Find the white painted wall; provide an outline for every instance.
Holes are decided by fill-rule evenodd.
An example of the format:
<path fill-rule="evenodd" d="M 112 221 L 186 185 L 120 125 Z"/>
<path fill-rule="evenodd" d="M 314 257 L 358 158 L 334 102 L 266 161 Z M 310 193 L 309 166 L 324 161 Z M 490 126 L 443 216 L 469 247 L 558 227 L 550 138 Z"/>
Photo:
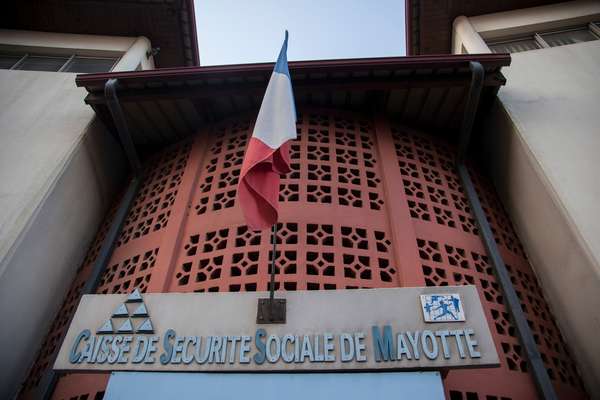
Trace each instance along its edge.
<path fill-rule="evenodd" d="M 505 73 L 509 85 L 498 93 L 502 104 L 493 118 L 492 130 L 504 113 L 510 121 L 503 135 L 491 139 L 488 143 L 490 149 L 504 148 L 493 163 L 497 182 L 527 249 L 528 254 L 569 344 L 575 353 L 588 386 L 596 395 L 600 397 L 600 343 L 597 339 L 597 333 L 600 329 L 600 187 L 600 107 L 598 101 L 600 97 L 600 40 L 579 44 L 514 54 L 512 65 Z"/>
<path fill-rule="evenodd" d="M 0 398 L 11 398 L 18 390 L 61 303 L 108 207 L 115 199 L 115 192 L 122 188 L 127 171 L 125 159 L 120 147 L 96 118 L 91 108 L 84 104 L 85 89 L 75 87 L 75 74 L 69 73 L 0 70 L 0 204 L 0 341 L 2 345 L 0 371 Z M 151 45 L 147 38 L 115 37 L 0 30 L 0 49 L 28 49 L 26 51 L 121 57 L 113 71 L 135 70 L 141 63 L 142 69 L 154 68 L 153 59 L 145 56 Z"/>
<path fill-rule="evenodd" d="M 119 146 L 93 116 L 93 111 L 83 103 L 84 90 L 74 87 L 74 74 L 0 70 L 0 183 L 0 322 L 0 341 L 3 345 L 0 373 L 0 398 L 9 398 L 18 388 L 31 364 L 93 237 L 126 172 L 126 166 Z"/>
<path fill-rule="evenodd" d="M 594 398 L 600 398 L 600 342 L 596 339 L 600 326 L 600 179 L 600 104 L 600 40 L 577 44 L 512 54 L 512 66 L 503 70 L 508 84 L 499 93 L 500 102 L 495 105 L 486 123 L 485 155 L 498 189 L 510 214 L 568 344 L 574 353 L 587 386 Z M 524 33 L 524 26 L 556 28 L 555 19 L 568 23 L 596 20 L 600 12 L 600 2 L 585 1 L 469 18 L 459 17 L 455 22 L 454 50 L 465 48 L 469 52 L 489 52 L 479 33 L 480 28 L 487 38 Z M 511 17 L 515 25 L 511 32 Z"/>

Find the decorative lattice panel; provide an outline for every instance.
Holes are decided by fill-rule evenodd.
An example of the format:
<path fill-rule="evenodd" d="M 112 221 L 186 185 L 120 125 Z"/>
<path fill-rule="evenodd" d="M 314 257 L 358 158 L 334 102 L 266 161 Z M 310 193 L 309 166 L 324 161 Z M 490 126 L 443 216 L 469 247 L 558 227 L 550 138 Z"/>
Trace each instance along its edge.
<path fill-rule="evenodd" d="M 406 195 L 411 217 L 416 220 L 429 222 L 459 230 L 466 233 L 477 235 L 476 221 L 471 216 L 468 202 L 461 189 L 460 181 L 454 170 L 454 159 L 451 151 L 445 146 L 436 142 L 425 136 L 406 134 L 403 129 L 392 127 L 393 138 L 404 189 Z"/>
<path fill-rule="evenodd" d="M 402 178 L 407 203 L 417 237 L 416 244 L 426 286 L 438 286 L 472 284 L 477 285 L 500 356 L 502 368 L 484 371 L 451 371 L 444 383 L 451 399 L 536 398 L 536 393 L 525 352 L 519 340 L 504 301 L 502 293 L 479 237 L 477 228 L 455 169 L 452 147 L 439 140 L 410 131 L 401 126 L 393 126 L 392 130 L 398 165 Z M 471 173 L 483 206 L 529 322 L 549 373 L 561 397 L 566 398 L 584 397 L 582 384 L 532 270 L 510 222 L 492 186 L 471 167 Z"/>
<path fill-rule="evenodd" d="M 381 211 L 384 204 L 376 151 L 373 124 L 367 119 L 359 119 L 345 115 L 317 112 L 302 114 L 298 121 L 298 139 L 291 145 L 292 172 L 282 180 L 280 201 L 288 202 L 312 203 L 377 211 Z"/>
<path fill-rule="evenodd" d="M 158 252 L 158 247 L 144 252 L 140 254 L 136 254 L 118 262 L 112 260 L 102 276 L 96 292 L 105 294 L 110 293 L 127 293 L 138 287 L 141 292 L 145 292 L 150 281 Z"/>
<path fill-rule="evenodd" d="M 281 216 L 278 232 L 277 271 L 276 288 L 284 290 L 324 290 L 398 286 L 398 269 L 394 258 L 385 207 L 374 129 L 370 120 L 347 114 L 324 112 L 307 112 L 300 116 L 297 125 L 298 139 L 291 143 L 292 172 L 282 179 L 280 200 Z M 247 230 L 236 201 L 236 190 L 245 148 L 252 128 L 252 120 L 225 122 L 216 128 L 206 148 L 197 185 L 194 189 L 191 204 L 193 210 L 185 226 L 181 247 L 176 251 L 177 263 L 169 286 L 171 291 L 252 291 L 268 289 L 271 248 L 269 232 L 255 233 Z"/>
<path fill-rule="evenodd" d="M 142 184 L 126 219 L 117 243 L 117 247 L 123 246 L 133 240 L 141 238 L 151 233 L 159 231 L 166 227 L 171 213 L 171 208 L 175 201 L 189 155 L 191 144 L 186 142 L 163 152 L 150 161 L 146 167 Z"/>
<path fill-rule="evenodd" d="M 303 110 L 297 124 L 298 139 L 291 143 L 292 172 L 281 180 L 276 289 L 281 290 L 334 290 L 403 286 L 407 282 L 432 286 L 472 284 L 477 285 L 501 360 L 501 368 L 481 370 L 453 370 L 443 378 L 448 399 L 528 399 L 537 396 L 525 352 L 517 336 L 499 286 L 480 239 L 476 224 L 454 168 L 454 149 L 441 140 L 359 114 L 322 110 Z M 192 142 L 184 142 L 165 150 L 146 163 L 144 181 L 119 238 L 118 245 L 100 280 L 99 293 L 127 293 L 137 286 L 143 291 L 210 292 L 263 291 L 268 289 L 272 246 L 269 232 L 253 233 L 246 228 L 236 197 L 241 165 L 254 120 L 236 116 L 200 133 Z M 473 169 L 473 177 L 486 213 L 549 372 L 561 398 L 585 398 L 577 372 L 511 224 L 491 185 Z M 26 384 L 26 392 L 35 386 L 51 361 L 100 247 L 100 233 L 76 278 Z M 95 398 L 102 395 L 107 375 L 75 374 L 61 377 L 53 398 Z"/>
<path fill-rule="evenodd" d="M 104 396 L 105 391 L 110 375 L 105 373 L 95 374 L 77 374 L 76 373 L 63 375 L 58 382 L 52 397 L 52 400 L 102 400 Z"/>
<path fill-rule="evenodd" d="M 396 270 L 390 251 L 391 242 L 386 238 L 386 232 L 341 225 L 333 222 L 329 224 L 293 222 L 280 223 L 278 231 L 278 249 L 276 255 L 276 289 L 295 290 L 343 289 L 397 286 Z M 249 231 L 245 225 L 240 225 L 208 232 L 202 231 L 189 236 L 185 241 L 172 284 L 171 291 L 191 291 L 202 292 L 225 291 L 267 291 L 270 271 L 271 248 L 269 232 L 256 233 Z"/>

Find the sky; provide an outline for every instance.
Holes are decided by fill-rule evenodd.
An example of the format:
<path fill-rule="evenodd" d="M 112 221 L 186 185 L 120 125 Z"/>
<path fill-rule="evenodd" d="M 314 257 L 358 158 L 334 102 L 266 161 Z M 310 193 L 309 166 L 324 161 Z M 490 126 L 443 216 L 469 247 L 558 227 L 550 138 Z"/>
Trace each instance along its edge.
<path fill-rule="evenodd" d="M 195 7 L 200 59 L 201 66 L 275 61 L 282 43 L 285 29 L 289 31 L 288 57 L 289 61 L 394 56 L 405 55 L 404 0 L 276 0 L 195 0 Z"/>

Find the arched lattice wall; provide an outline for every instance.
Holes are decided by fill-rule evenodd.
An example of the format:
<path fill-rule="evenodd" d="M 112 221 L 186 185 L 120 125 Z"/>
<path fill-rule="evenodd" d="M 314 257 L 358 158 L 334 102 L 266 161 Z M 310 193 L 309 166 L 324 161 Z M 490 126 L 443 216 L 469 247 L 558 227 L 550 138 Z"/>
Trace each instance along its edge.
<path fill-rule="evenodd" d="M 477 284 L 502 363 L 499 369 L 450 371 L 444 379 L 449 399 L 528 399 L 537 396 L 524 352 L 515 333 L 454 168 L 452 147 L 444 142 L 377 117 L 328 110 L 304 111 L 298 120 L 298 139 L 291 145 L 293 171 L 282 180 L 276 288 L 280 290 L 326 290 L 405 286 Z M 135 287 L 154 292 L 260 291 L 268 289 L 270 248 L 268 232 L 250 233 L 235 202 L 236 187 L 252 121 L 236 117 L 168 149 L 147 163 L 144 182 L 127 219 L 112 258 L 98 288 L 98 293 L 127 293 Z M 574 365 L 517 238 L 491 186 L 473 170 L 479 194 L 549 372 L 561 398 L 581 398 L 585 396 Z M 35 388 L 58 347 L 109 222 L 108 217 L 72 286 L 25 385 L 24 397 Z M 54 394 L 54 399 L 100 399 L 107 381 L 106 374 L 71 374 L 60 378 Z"/>

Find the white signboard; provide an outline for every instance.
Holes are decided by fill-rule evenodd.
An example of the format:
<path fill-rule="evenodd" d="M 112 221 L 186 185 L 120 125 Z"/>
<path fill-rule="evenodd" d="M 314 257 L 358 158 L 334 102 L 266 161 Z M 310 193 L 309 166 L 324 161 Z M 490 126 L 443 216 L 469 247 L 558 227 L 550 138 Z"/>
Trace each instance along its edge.
<path fill-rule="evenodd" d="M 256 323 L 257 299 L 267 297 L 267 293 L 180 293 L 115 295 L 87 295 L 82 298 L 55 364 L 55 369 L 64 370 L 209 371 L 285 371 L 385 369 L 389 370 L 497 366 L 498 358 L 475 286 L 441 287 L 326 291 L 286 292 L 288 321 L 284 324 L 262 325 Z"/>

